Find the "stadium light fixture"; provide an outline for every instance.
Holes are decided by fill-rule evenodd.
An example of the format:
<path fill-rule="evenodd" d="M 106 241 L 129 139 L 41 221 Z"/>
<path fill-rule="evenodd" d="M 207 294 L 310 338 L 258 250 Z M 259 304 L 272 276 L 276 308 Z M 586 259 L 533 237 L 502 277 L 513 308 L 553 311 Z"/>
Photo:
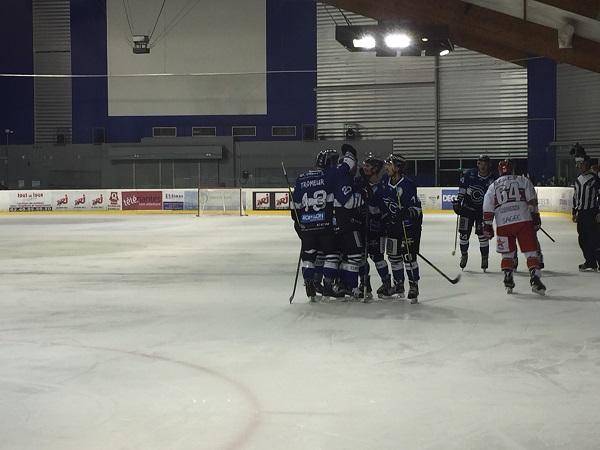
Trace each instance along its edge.
<path fill-rule="evenodd" d="M 441 56 L 445 56 L 449 54 L 450 52 L 451 51 L 447 49 L 443 49 L 445 50 L 440 51 L 439 55 Z"/>
<path fill-rule="evenodd" d="M 427 42 L 430 40 L 426 37 L 422 37 L 421 40 L 423 42 Z"/>
<path fill-rule="evenodd" d="M 353 46 L 356 48 L 371 49 L 375 48 L 376 44 L 376 42 L 375 38 L 371 35 L 364 35 L 357 39 L 353 39 Z"/>
<path fill-rule="evenodd" d="M 408 34 L 404 33 L 391 33 L 385 36 L 384 41 L 387 47 L 391 48 L 400 49 L 409 47 L 412 43 L 412 39 Z"/>

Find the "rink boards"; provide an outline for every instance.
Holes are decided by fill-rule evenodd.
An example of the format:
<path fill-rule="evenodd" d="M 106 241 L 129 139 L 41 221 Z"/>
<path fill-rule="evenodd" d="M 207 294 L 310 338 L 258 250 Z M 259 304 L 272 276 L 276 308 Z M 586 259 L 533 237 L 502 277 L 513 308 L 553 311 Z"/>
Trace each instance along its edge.
<path fill-rule="evenodd" d="M 286 214 L 290 207 L 288 188 L 243 188 L 241 189 L 203 189 L 199 191 L 195 189 L 105 189 L 83 190 L 22 190 L 0 191 L 0 213 L 5 214 L 34 213 L 114 213 L 125 214 L 129 213 L 198 214 L 262 214 L 269 215 Z M 541 212 L 570 214 L 572 206 L 573 187 L 536 187 Z M 442 187 L 418 187 L 418 194 L 425 212 L 452 212 L 452 200 L 458 194 L 458 188 Z"/>

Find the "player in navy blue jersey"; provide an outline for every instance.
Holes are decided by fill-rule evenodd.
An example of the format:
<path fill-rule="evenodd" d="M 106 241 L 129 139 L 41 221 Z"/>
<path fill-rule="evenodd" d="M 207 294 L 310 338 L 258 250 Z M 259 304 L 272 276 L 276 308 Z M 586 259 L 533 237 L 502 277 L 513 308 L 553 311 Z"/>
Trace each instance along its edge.
<path fill-rule="evenodd" d="M 377 291 L 379 297 L 390 296 L 393 294 L 388 264 L 384 256 L 385 234 L 381 218 L 381 212 L 376 197 L 378 192 L 381 187 L 380 183 L 384 161 L 369 152 L 363 161 L 362 166 L 359 172 L 362 191 L 365 202 L 366 216 L 363 233 L 366 237 L 366 241 L 368 256 L 375 264 L 376 269 L 382 281 L 382 285 Z M 358 290 L 363 293 L 363 284 L 367 298 L 372 297 L 369 271 L 371 270 L 367 259 L 361 267 L 361 285 Z"/>
<path fill-rule="evenodd" d="M 307 295 L 313 302 L 316 296 L 315 275 L 315 262 L 319 251 L 325 256 L 325 264 L 323 268 L 324 288 L 332 289 L 333 280 L 337 277 L 337 264 L 327 264 L 328 260 L 337 260 L 333 227 L 333 206 L 334 172 L 330 169 L 337 164 L 339 154 L 334 150 L 324 150 L 319 153 L 316 160 L 315 168 L 301 174 L 296 180 L 293 196 L 294 208 L 292 214 L 296 230 L 302 242 L 302 270 Z"/>
<path fill-rule="evenodd" d="M 404 175 L 406 160 L 400 155 L 393 153 L 385 160 L 387 175 L 383 177 L 376 197 L 379 202 L 382 213 L 382 221 L 385 227 L 387 237 L 386 252 L 392 268 L 392 272 L 395 284 L 395 292 L 403 296 L 404 292 L 404 277 L 403 262 L 409 282 L 409 288 L 408 297 L 413 304 L 418 302 L 419 289 L 418 282 L 420 278 L 417 254 L 420 250 L 420 242 L 422 226 L 422 210 L 415 183 Z"/>
<path fill-rule="evenodd" d="M 357 172 L 357 154 L 355 148 L 345 143 L 342 147 L 342 158 L 333 172 L 335 181 L 334 194 L 334 204 L 335 226 L 337 234 L 337 244 L 342 256 L 342 261 L 340 268 L 339 293 L 357 298 L 361 295 L 358 289 L 359 269 L 361 264 L 363 251 L 363 239 L 361 232 L 363 217 L 361 213 L 361 207 L 363 203 L 360 186 L 356 183 L 355 176 Z"/>
<path fill-rule="evenodd" d="M 495 179 L 490 170 L 490 158 L 486 155 L 480 155 L 477 161 L 477 168 L 465 170 L 462 174 L 459 183 L 459 191 L 457 199 L 453 203 L 453 208 L 456 214 L 459 215 L 459 225 L 458 229 L 460 240 L 460 247 L 461 253 L 460 266 L 463 270 L 467 264 L 468 259 L 469 239 L 474 226 L 475 233 L 478 237 L 481 256 L 481 267 L 485 272 L 488 268 L 489 246 L 489 240 L 484 236 L 483 229 L 483 200 L 489 186 L 493 183 Z"/>

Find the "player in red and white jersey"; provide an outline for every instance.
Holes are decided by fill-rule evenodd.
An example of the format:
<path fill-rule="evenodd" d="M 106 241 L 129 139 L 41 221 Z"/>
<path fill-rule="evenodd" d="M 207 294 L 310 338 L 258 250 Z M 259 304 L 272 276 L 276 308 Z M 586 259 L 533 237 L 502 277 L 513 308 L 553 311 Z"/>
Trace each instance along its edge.
<path fill-rule="evenodd" d="M 497 246 L 497 252 L 502 254 L 501 267 L 505 274 L 504 284 L 509 294 L 515 286 L 513 275 L 513 261 L 516 255 L 516 242 L 518 241 L 521 252 L 527 257 L 527 263 L 531 276 L 530 282 L 532 291 L 541 295 L 545 295 L 546 288 L 541 281 L 541 273 L 536 232 L 541 226 L 541 220 L 538 208 L 537 194 L 530 180 L 523 176 L 512 175 L 512 163 L 508 160 L 499 161 L 498 168 L 499 178 L 489 187 L 485 195 L 483 206 L 484 234 L 490 239 L 494 236 L 493 221 L 496 220 Z"/>

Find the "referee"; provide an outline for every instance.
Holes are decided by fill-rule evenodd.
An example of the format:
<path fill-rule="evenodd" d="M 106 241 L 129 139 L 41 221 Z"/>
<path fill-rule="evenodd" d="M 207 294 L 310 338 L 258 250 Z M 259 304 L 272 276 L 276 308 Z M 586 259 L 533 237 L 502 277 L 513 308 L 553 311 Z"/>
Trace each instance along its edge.
<path fill-rule="evenodd" d="M 599 208 L 600 180 L 597 174 L 591 170 L 591 160 L 582 147 L 578 146 L 575 156 L 576 166 L 580 174 L 575 181 L 573 203 L 573 222 L 577 223 L 578 238 L 579 244 L 585 258 L 585 262 L 579 266 L 579 271 L 597 271 L 600 266 L 600 213 Z"/>

